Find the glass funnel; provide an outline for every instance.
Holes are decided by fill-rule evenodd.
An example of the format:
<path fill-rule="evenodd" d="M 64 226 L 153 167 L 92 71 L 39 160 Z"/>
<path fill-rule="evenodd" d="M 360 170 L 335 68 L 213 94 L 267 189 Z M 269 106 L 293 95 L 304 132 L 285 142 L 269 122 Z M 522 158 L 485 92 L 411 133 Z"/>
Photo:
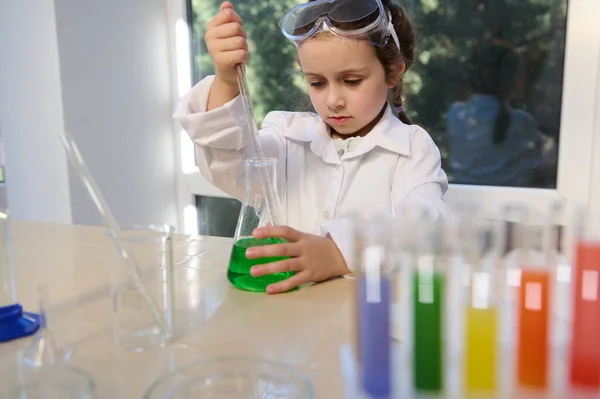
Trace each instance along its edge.
<path fill-rule="evenodd" d="M 61 340 L 56 338 L 48 323 L 47 307 L 49 303 L 48 284 L 44 283 L 38 287 L 39 315 L 39 328 L 33 340 L 23 354 L 23 359 L 24 363 L 32 367 L 42 367 L 54 365 L 62 361 L 66 361 L 70 359 L 74 352 L 74 348 L 70 345 L 62 343 Z"/>
<path fill-rule="evenodd" d="M 266 188 L 263 182 L 267 179 L 271 182 L 277 182 L 276 176 L 277 160 L 273 158 L 251 158 L 246 160 L 245 171 L 245 193 L 234 237 L 234 244 L 229 263 L 227 276 L 231 284 L 240 289 L 249 291 L 264 292 L 268 285 L 284 280 L 293 275 L 294 272 L 278 273 L 256 277 L 250 275 L 250 269 L 256 265 L 274 262 L 285 259 L 284 257 L 277 257 L 253 259 L 247 259 L 245 252 L 250 247 L 285 243 L 287 240 L 277 237 L 257 239 L 253 237 L 253 231 L 257 228 L 268 224 L 283 225 L 287 222 L 277 191 L 277 184 L 271 184 L 275 192 L 274 200 L 267 202 L 265 192 Z"/>

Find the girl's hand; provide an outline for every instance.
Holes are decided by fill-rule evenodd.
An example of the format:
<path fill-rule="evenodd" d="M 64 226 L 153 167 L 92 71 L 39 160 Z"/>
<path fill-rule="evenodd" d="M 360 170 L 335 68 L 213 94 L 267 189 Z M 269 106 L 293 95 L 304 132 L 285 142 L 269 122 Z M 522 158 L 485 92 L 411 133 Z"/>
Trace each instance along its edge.
<path fill-rule="evenodd" d="M 341 253 L 332 239 L 325 237 L 304 233 L 286 226 L 268 226 L 254 230 L 254 238 L 277 237 L 287 239 L 289 243 L 252 247 L 247 249 L 246 256 L 251 259 L 267 257 L 291 257 L 288 259 L 252 267 L 251 272 L 252 276 L 260 276 L 279 272 L 296 271 L 295 275 L 283 281 L 269 285 L 266 292 L 272 294 L 285 292 L 302 284 L 310 282 L 319 282 L 335 276 L 341 276 L 350 272 Z"/>
<path fill-rule="evenodd" d="M 219 14 L 217 14 L 208 22 L 205 37 L 206 45 L 212 60 L 215 67 L 215 78 L 228 85 L 237 87 L 236 65 L 247 61 L 248 57 L 248 51 L 247 36 L 245 31 L 242 26 L 242 20 L 238 14 L 234 11 L 233 5 L 227 1 L 222 3 Z"/>

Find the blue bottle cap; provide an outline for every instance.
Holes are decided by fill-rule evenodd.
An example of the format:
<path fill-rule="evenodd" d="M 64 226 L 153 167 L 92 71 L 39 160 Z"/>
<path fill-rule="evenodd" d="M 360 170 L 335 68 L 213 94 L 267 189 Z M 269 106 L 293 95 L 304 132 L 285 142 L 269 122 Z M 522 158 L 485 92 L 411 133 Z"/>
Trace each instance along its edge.
<path fill-rule="evenodd" d="M 23 312 L 21 304 L 8 305 L 0 308 L 0 343 L 28 336 L 36 333 L 39 328 L 39 316 L 33 313 Z"/>

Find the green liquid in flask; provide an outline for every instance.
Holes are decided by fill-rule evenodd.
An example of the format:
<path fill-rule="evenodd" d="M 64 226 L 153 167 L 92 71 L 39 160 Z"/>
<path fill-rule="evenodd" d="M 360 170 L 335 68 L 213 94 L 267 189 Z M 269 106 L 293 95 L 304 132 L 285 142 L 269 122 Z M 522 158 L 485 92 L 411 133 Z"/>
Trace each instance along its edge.
<path fill-rule="evenodd" d="M 258 292 L 265 292 L 268 285 L 279 282 L 293 276 L 296 272 L 288 272 L 276 273 L 257 277 L 251 276 L 250 269 L 254 266 L 274 262 L 281 260 L 287 259 L 287 257 L 271 257 L 252 259 L 246 258 L 246 250 L 250 247 L 286 243 L 286 239 L 276 238 L 265 238 L 261 239 L 249 238 L 239 239 L 234 245 L 231 254 L 227 276 L 232 285 L 242 290 Z"/>

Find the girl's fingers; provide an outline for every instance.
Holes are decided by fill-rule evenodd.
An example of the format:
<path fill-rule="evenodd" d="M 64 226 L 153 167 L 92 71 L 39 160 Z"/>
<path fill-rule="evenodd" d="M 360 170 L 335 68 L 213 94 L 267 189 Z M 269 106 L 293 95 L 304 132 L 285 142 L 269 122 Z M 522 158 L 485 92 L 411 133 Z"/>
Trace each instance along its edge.
<path fill-rule="evenodd" d="M 223 8 L 223 5 L 221 11 L 218 13 L 208 22 L 207 27 L 211 27 L 213 28 L 229 22 L 237 22 L 241 25 L 243 22 L 240 16 L 234 11 L 233 7 L 229 7 Z"/>
<path fill-rule="evenodd" d="M 230 38 L 239 37 L 246 39 L 247 35 L 240 22 L 229 22 L 224 24 L 217 26 L 212 29 L 210 33 L 210 37 L 214 39 L 226 39 Z"/>
<path fill-rule="evenodd" d="M 234 66 L 238 64 L 247 62 L 248 58 L 248 51 L 241 49 L 239 50 L 235 50 L 231 51 L 221 52 L 217 55 L 215 55 L 213 60 L 215 64 L 227 66 Z"/>
<path fill-rule="evenodd" d="M 256 229 L 253 233 L 254 238 L 262 238 L 273 237 L 284 238 L 291 242 L 295 242 L 299 241 L 303 237 L 303 233 L 288 226 L 271 225 Z"/>
<path fill-rule="evenodd" d="M 220 11 L 222 11 L 227 8 L 232 9 L 234 8 L 232 3 L 228 1 L 226 1 L 222 3 L 220 7 Z"/>
<path fill-rule="evenodd" d="M 298 270 L 300 265 L 296 258 L 291 258 L 285 260 L 274 262 L 269 263 L 252 267 L 250 271 L 253 276 L 256 277 L 277 273 L 296 271 Z"/>
<path fill-rule="evenodd" d="M 260 246 L 251 247 L 246 250 L 246 256 L 250 259 L 262 258 L 269 257 L 295 257 L 300 256 L 300 249 L 298 246 L 291 243 L 286 243 L 284 244 L 274 244 L 270 245 Z"/>
<path fill-rule="evenodd" d="M 237 36 L 239 37 L 234 37 L 226 39 L 222 39 L 218 40 L 218 42 L 213 44 L 211 50 L 217 52 L 223 52 L 237 50 L 241 50 L 248 51 L 246 40 L 241 37 Z"/>
<path fill-rule="evenodd" d="M 285 280 L 269 285 L 266 292 L 269 294 L 276 294 L 286 292 L 301 285 L 310 281 L 306 273 L 300 272 Z"/>

